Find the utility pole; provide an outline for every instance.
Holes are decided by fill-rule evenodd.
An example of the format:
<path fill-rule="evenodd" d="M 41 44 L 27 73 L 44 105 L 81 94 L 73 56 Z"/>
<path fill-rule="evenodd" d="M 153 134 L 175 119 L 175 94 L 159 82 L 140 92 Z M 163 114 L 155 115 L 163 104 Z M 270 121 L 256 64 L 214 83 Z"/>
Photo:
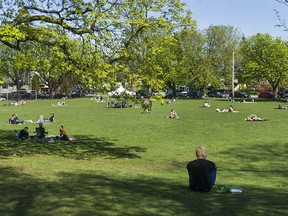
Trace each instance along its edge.
<path fill-rule="evenodd" d="M 234 67 L 235 69 L 234 64 L 234 50 L 233 48 L 232 57 L 232 99 L 234 102 Z"/>

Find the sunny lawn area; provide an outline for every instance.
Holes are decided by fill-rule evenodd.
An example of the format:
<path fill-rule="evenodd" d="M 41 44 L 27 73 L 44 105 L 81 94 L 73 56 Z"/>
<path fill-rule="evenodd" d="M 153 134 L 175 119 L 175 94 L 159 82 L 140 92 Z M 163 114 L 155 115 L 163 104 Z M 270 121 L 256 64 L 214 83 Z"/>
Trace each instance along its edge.
<path fill-rule="evenodd" d="M 288 215 L 287 201 L 288 193 L 287 174 L 288 110 L 274 110 L 280 102 L 258 102 L 251 104 L 214 100 L 210 100 L 211 108 L 200 108 L 205 100 L 180 100 L 175 103 L 162 105 L 155 102 L 151 114 L 142 114 L 140 108 L 115 109 L 106 107 L 106 103 L 96 103 L 87 98 L 66 100 L 67 106 L 60 107 L 51 105 L 57 103 L 57 100 L 32 100 L 21 106 L 7 106 L 7 101 L 0 101 L 0 117 L 1 121 L 0 138 L 0 216 L 21 215 L 41 215 L 45 216 L 70 215 L 182 215 Z M 221 194 L 214 191 L 208 193 L 189 192 L 186 164 L 195 158 L 195 148 L 204 145 L 208 150 L 208 159 L 218 163 L 217 186 L 232 184 L 242 186 L 245 191 L 239 195 L 227 193 Z M 64 125 L 70 137 L 75 137 L 78 141 L 50 143 L 43 144 L 31 141 L 17 141 L 13 130 L 20 130 L 25 126 L 29 126 L 29 131 L 32 135 L 36 124 L 30 123 L 23 125 L 10 125 L 5 123 L 13 113 L 17 113 L 20 119 L 36 121 L 40 113 L 47 117 L 53 112 L 56 117 L 56 123 L 45 124 L 45 128 L 49 135 L 58 135 L 59 125 Z M 249 122 L 243 121 L 251 112 L 267 120 L 263 122 Z M 231 103 L 238 113 L 216 113 L 215 108 L 228 108 Z M 165 119 L 172 108 L 176 109 L 180 119 Z"/>

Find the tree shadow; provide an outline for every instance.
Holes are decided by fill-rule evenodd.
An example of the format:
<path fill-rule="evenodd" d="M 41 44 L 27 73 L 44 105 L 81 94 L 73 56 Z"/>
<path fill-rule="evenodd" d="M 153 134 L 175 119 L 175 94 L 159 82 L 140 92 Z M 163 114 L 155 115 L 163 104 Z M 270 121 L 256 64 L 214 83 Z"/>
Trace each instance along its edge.
<path fill-rule="evenodd" d="M 265 188 L 260 188 L 246 187 L 244 193 L 240 195 L 230 194 L 221 194 L 213 192 L 207 193 L 198 193 L 189 191 L 187 187 L 178 182 L 165 179 L 154 178 L 150 178 L 143 176 L 136 178 L 124 179 L 116 176 L 108 177 L 95 172 L 83 173 L 73 173 L 65 172 L 59 173 L 58 179 L 52 182 L 35 178 L 22 172 L 24 168 L 19 167 L 18 169 L 6 167 L 7 168 L 0 168 L 0 183 L 1 188 L 0 205 L 0 209 L 1 215 L 19 215 L 23 216 L 30 215 L 43 215 L 47 216 L 62 215 L 166 215 L 257 215 L 285 215 L 287 212 L 287 194 L 280 191 L 276 191 Z"/>
<path fill-rule="evenodd" d="M 100 137 L 102 138 L 96 138 L 85 136 L 77 136 L 77 141 L 58 141 L 54 143 L 44 142 L 46 143 L 37 142 L 30 140 L 21 141 L 16 139 L 15 135 L 11 132 L 3 131 L 3 129 L 0 133 L 0 158 L 3 159 L 7 158 L 11 156 L 26 156 L 38 154 L 55 155 L 72 159 L 82 160 L 84 159 L 88 160 L 95 156 L 101 157 L 105 157 L 111 159 L 123 158 L 127 158 L 131 159 L 140 158 L 139 153 L 146 152 L 146 149 L 141 147 L 136 146 L 132 146 L 116 147 L 116 140 L 108 140 L 108 138 Z"/>
<path fill-rule="evenodd" d="M 240 143 L 232 146 L 231 147 L 227 146 L 224 151 L 219 152 L 217 156 L 221 158 L 225 158 L 228 154 L 230 156 L 229 161 L 229 167 L 238 167 L 238 171 L 249 171 L 263 173 L 267 172 L 276 173 L 283 176 L 283 177 L 287 177 L 288 172 L 287 168 L 286 163 L 288 151 L 287 147 L 288 143 L 266 143 L 260 142 L 262 143 L 255 143 L 250 147 L 244 146 Z M 263 166 L 268 165 L 264 168 L 258 166 L 257 162 L 263 163 Z M 239 165 L 239 160 L 241 162 Z M 228 167 L 224 169 L 229 169 Z"/>

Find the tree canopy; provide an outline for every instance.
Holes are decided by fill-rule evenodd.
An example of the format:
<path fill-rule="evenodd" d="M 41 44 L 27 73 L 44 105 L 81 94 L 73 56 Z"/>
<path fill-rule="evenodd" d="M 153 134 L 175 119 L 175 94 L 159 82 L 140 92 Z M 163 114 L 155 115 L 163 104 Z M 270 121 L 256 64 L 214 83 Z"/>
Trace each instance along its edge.
<path fill-rule="evenodd" d="M 274 38 L 268 34 L 258 34 L 247 38 L 244 40 L 241 46 L 241 53 L 243 58 L 241 62 L 241 69 L 242 73 L 241 75 L 243 79 L 251 81 L 267 81 L 272 87 L 274 91 L 274 96 L 276 96 L 279 85 L 281 82 L 288 78 L 288 44 L 279 38 Z"/>
<path fill-rule="evenodd" d="M 17 50 L 22 50 L 26 42 L 34 42 L 44 46 L 57 47 L 66 55 L 66 59 L 76 66 L 78 73 L 83 75 L 88 84 L 95 82 L 103 83 L 103 79 L 112 83 L 115 73 L 122 73 L 127 69 L 126 60 L 132 53 L 126 51 L 136 44 L 143 33 L 148 31 L 152 38 L 161 31 L 163 37 L 170 36 L 175 32 L 187 27 L 194 27 L 195 23 L 191 18 L 191 12 L 184 10 L 185 4 L 178 0 L 93 0 L 89 1 L 81 0 L 57 0 L 53 1 L 45 0 L 3 0 L 0 4 L 0 42 L 10 48 Z M 71 46 L 71 40 L 82 41 L 83 49 L 77 48 L 77 55 Z M 82 61 L 81 56 L 91 59 Z M 90 81 L 96 77 L 101 79 Z M 135 79 L 128 78 L 127 81 Z"/>

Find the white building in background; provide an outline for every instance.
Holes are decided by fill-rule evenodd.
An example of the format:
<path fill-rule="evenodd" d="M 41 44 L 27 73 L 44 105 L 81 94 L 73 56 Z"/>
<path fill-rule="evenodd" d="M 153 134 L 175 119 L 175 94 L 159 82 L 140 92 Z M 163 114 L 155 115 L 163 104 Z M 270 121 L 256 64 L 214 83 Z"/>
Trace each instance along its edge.
<path fill-rule="evenodd" d="M 17 91 L 17 90 L 16 86 L 8 86 L 7 88 L 3 88 L 2 84 L 1 86 L 0 84 L 0 93 L 4 94 L 5 93 L 11 93 Z"/>

